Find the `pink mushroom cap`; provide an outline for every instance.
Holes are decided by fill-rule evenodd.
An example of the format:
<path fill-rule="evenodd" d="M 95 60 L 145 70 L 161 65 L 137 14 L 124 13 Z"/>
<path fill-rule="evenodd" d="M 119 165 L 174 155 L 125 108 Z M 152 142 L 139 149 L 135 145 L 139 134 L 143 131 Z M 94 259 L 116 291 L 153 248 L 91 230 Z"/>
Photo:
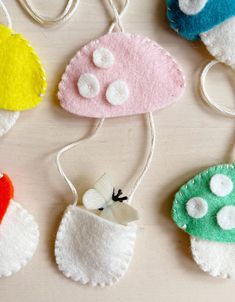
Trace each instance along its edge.
<path fill-rule="evenodd" d="M 58 96 L 62 107 L 66 110 L 76 115 L 94 118 L 108 118 L 122 116 L 126 116 L 146 113 L 161 109 L 169 105 L 178 99 L 183 92 L 185 85 L 185 80 L 181 69 L 169 53 L 155 42 L 145 37 L 127 33 L 111 33 L 103 36 L 97 40 L 91 42 L 85 46 L 73 57 L 66 70 L 59 85 L 59 89 Z"/>

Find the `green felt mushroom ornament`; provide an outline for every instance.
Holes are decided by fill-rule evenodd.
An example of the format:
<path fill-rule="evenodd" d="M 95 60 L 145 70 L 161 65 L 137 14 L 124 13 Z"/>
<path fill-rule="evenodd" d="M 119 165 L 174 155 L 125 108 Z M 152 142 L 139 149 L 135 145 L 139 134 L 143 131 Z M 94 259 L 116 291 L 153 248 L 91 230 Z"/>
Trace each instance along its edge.
<path fill-rule="evenodd" d="M 172 216 L 177 226 L 190 235 L 191 247 L 193 257 L 195 261 L 200 267 L 204 271 L 215 277 L 230 278 L 235 280 L 235 164 L 225 164 L 211 167 L 197 175 L 180 188 L 175 197 L 172 210 Z"/>

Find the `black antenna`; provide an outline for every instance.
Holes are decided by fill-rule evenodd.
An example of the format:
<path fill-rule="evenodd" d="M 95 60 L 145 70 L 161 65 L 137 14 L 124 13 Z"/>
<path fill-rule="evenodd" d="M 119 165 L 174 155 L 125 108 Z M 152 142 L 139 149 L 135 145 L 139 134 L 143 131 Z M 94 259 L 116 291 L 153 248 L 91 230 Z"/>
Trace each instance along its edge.
<path fill-rule="evenodd" d="M 117 194 L 115 194 L 115 188 L 113 189 L 112 200 L 115 202 L 122 202 L 129 199 L 128 198 L 127 196 L 120 196 L 123 195 L 123 193 L 121 189 L 118 190 Z"/>

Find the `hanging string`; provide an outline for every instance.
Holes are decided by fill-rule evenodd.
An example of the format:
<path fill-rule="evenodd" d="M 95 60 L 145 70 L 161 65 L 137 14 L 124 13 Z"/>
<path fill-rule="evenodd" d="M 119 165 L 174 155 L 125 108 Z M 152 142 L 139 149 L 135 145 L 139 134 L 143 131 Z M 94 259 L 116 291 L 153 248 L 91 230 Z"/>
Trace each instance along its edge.
<path fill-rule="evenodd" d="M 114 29 L 117 26 L 121 32 L 124 32 L 124 26 L 122 24 L 121 19 L 128 8 L 129 4 L 129 0 L 126 0 L 123 8 L 121 12 L 119 14 L 118 10 L 115 5 L 113 1 L 114 0 L 108 0 L 109 3 L 112 10 L 113 10 L 114 18 L 115 16 L 115 21 L 113 21 L 110 27 L 108 32 L 111 33 Z"/>
<path fill-rule="evenodd" d="M 104 119 L 100 119 L 97 124 L 93 131 L 85 137 L 78 140 L 68 145 L 67 145 L 60 150 L 58 151 L 56 159 L 57 169 L 58 167 L 59 172 L 69 186 L 73 195 L 73 204 L 76 205 L 77 205 L 78 201 L 78 192 L 77 190 L 71 181 L 67 176 L 64 171 L 62 167 L 61 161 L 61 157 L 66 151 L 70 150 L 79 145 L 79 144 L 88 140 L 95 136 L 104 123 Z"/>
<path fill-rule="evenodd" d="M 150 143 L 149 152 L 144 165 L 139 176 L 135 182 L 129 194 L 128 203 L 131 203 L 134 195 L 136 191 L 140 185 L 149 169 L 152 161 L 156 143 L 156 133 L 154 121 L 153 117 L 152 112 L 148 112 L 150 113 L 147 113 L 148 123 L 150 131 L 150 136 L 151 138 Z"/>
<path fill-rule="evenodd" d="M 84 138 L 82 138 L 64 147 L 57 153 L 56 162 L 59 172 L 64 179 L 67 183 L 68 184 L 73 195 L 73 204 L 76 205 L 78 204 L 78 198 L 79 198 L 77 189 L 76 188 L 73 184 L 72 182 L 65 173 L 64 169 L 62 167 L 61 160 L 61 156 L 66 152 L 74 148 L 80 144 L 94 137 L 102 126 L 104 122 L 105 119 L 100 119 L 98 123 L 92 132 Z M 156 137 L 154 121 L 153 117 L 151 112 L 147 113 L 148 123 L 148 124 L 150 131 L 151 142 L 150 143 L 148 155 L 146 159 L 145 163 L 142 169 L 129 194 L 128 203 L 132 203 L 131 202 L 135 193 L 149 169 L 153 156 L 155 148 Z"/>
<path fill-rule="evenodd" d="M 0 0 L 0 5 L 2 9 L 7 20 L 7 26 L 10 28 L 12 28 L 12 21 L 9 13 L 7 9 L 2 0 Z"/>
<path fill-rule="evenodd" d="M 39 14 L 32 6 L 28 0 L 18 0 L 21 5 L 34 20 L 43 26 L 48 27 L 54 26 L 62 24 L 66 22 L 73 16 L 77 9 L 80 2 L 80 0 L 68 0 L 67 4 L 64 10 L 60 15 L 55 18 L 51 18 L 45 17 Z"/>
<path fill-rule="evenodd" d="M 210 107 L 223 114 L 227 116 L 234 117 L 235 115 L 235 110 L 229 108 L 225 106 L 217 104 L 209 95 L 206 88 L 206 80 L 208 73 L 212 67 L 219 63 L 218 61 L 214 60 L 213 60 L 206 65 L 203 70 L 200 77 L 200 91 L 203 99 Z"/>

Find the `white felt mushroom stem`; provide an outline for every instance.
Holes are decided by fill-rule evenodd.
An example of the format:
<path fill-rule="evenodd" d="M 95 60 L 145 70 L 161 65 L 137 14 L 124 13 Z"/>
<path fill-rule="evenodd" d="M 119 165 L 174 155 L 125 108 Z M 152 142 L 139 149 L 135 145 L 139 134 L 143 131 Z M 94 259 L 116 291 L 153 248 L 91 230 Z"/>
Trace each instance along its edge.
<path fill-rule="evenodd" d="M 235 247 L 234 243 L 225 243 L 221 242 L 209 241 L 198 238 L 190 237 L 192 254 L 195 261 L 201 269 L 209 274 L 214 277 L 228 278 L 234 280 L 235 280 L 235 267 L 234 263 L 235 257 Z"/>
<path fill-rule="evenodd" d="M 45 27 L 58 25 L 66 22 L 73 16 L 77 9 L 80 2 L 80 0 L 68 0 L 66 7 L 60 15 L 54 18 L 51 18 L 45 17 L 41 15 L 32 7 L 31 3 L 27 0 L 18 0 L 21 5 L 25 10 L 34 20 L 40 24 Z"/>
<path fill-rule="evenodd" d="M 18 111 L 12 111 L 4 110 L 0 110 L 0 137 L 2 136 L 6 133 L 14 126 L 20 115 L 20 112 Z"/>

